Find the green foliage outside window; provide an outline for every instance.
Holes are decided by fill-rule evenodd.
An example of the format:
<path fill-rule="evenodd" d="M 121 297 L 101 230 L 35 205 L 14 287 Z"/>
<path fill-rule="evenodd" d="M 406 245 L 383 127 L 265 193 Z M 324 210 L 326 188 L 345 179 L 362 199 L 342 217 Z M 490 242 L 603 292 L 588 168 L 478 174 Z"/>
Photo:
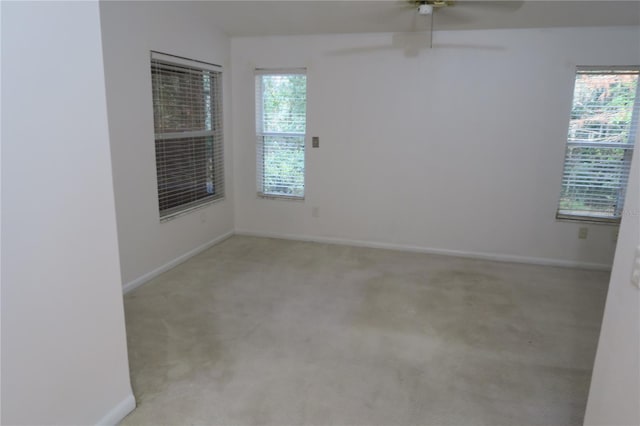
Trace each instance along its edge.
<path fill-rule="evenodd" d="M 567 215 L 586 216 L 598 218 L 620 218 L 634 141 L 630 139 L 631 134 L 638 77 L 637 73 L 582 73 L 578 72 L 576 79 L 569 132 L 562 191 L 559 206 L 559 213 Z"/>
<path fill-rule="evenodd" d="M 284 75 L 260 75 L 262 113 L 261 120 L 262 132 L 261 136 L 262 183 L 262 193 L 267 194 L 300 197 L 304 196 L 305 142 L 306 120 L 306 76 L 302 74 L 288 74 Z"/>

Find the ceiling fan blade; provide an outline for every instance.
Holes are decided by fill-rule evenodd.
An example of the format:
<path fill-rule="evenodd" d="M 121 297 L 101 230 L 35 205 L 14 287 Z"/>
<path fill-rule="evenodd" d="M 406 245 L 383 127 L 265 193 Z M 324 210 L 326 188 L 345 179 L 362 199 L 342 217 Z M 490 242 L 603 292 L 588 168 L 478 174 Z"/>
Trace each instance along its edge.
<path fill-rule="evenodd" d="M 364 8 L 369 8 L 369 5 L 373 4 L 378 11 L 377 15 L 378 14 L 381 19 L 388 18 L 392 18 L 397 17 L 403 15 L 407 15 L 417 10 L 417 6 L 414 6 L 410 1 L 404 0 L 397 0 L 393 2 L 380 2 L 380 0 L 366 1 L 359 0 L 363 7 Z M 385 6 L 384 9 L 380 9 L 381 4 Z"/>
<path fill-rule="evenodd" d="M 404 28 L 408 31 L 415 26 L 415 16 L 417 13 L 417 9 L 414 9 L 410 3 L 405 0 L 403 1 L 358 0 L 351 3 L 356 4 L 359 10 L 361 10 L 360 17 L 375 22 L 380 23 L 380 29 L 384 32 L 390 32 L 399 28 Z"/>
<path fill-rule="evenodd" d="M 344 48 L 330 51 L 325 54 L 328 56 L 348 56 L 360 54 L 364 54 L 377 52 L 384 51 L 394 50 L 397 48 L 391 44 L 386 46 L 364 46 L 360 47 Z"/>
<path fill-rule="evenodd" d="M 524 2 L 523 0 L 461 0 L 454 2 L 454 7 L 475 8 L 491 9 L 495 10 L 498 9 L 505 12 L 514 11 L 519 9 L 523 6 Z"/>
<path fill-rule="evenodd" d="M 429 32 L 425 31 L 419 32 L 394 33 L 392 37 L 392 46 L 398 49 L 421 50 L 429 48 L 431 44 L 429 38 L 430 37 Z"/>
<path fill-rule="evenodd" d="M 451 43 L 434 43 L 432 48 L 437 49 L 470 49 L 474 50 L 497 51 L 503 51 L 507 49 L 503 46 L 485 45 L 461 44 Z"/>
<path fill-rule="evenodd" d="M 469 11 L 463 8 L 459 8 L 455 7 L 451 7 L 443 8 L 434 13 L 435 20 L 446 26 L 450 24 L 461 24 L 474 21 L 474 20 Z"/>
<path fill-rule="evenodd" d="M 399 9 L 410 10 L 417 10 L 418 6 L 416 5 L 415 1 L 411 0 L 397 0 L 393 3 L 395 3 Z"/>

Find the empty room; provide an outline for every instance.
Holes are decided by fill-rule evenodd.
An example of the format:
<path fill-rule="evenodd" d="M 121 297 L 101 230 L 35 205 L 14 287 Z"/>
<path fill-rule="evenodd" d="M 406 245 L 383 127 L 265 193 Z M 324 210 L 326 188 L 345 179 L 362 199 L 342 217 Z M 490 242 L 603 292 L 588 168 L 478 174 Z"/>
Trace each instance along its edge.
<path fill-rule="evenodd" d="M 634 154 L 640 118 L 640 1 L 270 1 L 184 1 L 2 2 L 0 8 L 2 53 L 1 422 L 7 425 L 550 425 L 640 425 L 640 163 Z"/>

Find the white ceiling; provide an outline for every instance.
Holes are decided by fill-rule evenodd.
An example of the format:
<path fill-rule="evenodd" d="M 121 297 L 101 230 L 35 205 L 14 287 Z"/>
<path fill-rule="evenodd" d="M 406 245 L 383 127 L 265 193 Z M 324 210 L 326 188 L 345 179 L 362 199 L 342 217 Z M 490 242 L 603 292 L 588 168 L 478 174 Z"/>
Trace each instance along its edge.
<path fill-rule="evenodd" d="M 272 1 L 268 0 L 256 1 L 235 0 L 231 1 L 213 1 L 205 4 L 214 24 L 231 36 L 255 36 L 342 33 L 402 32 L 428 29 L 428 17 L 418 16 L 415 9 L 405 0 L 381 1 Z M 453 30 L 507 28 L 525 28 L 640 25 L 640 1 L 492 1 L 473 0 L 458 2 L 453 6 L 436 11 L 434 29 Z"/>

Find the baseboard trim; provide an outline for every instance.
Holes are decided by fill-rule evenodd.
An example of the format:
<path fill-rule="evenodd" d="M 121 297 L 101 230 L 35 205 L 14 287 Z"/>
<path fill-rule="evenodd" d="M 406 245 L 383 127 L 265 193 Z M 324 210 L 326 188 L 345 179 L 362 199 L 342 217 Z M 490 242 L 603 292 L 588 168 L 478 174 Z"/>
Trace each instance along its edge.
<path fill-rule="evenodd" d="M 235 234 L 238 235 L 281 239 L 322 243 L 394 250 L 451 256 L 475 259 L 528 264 L 603 271 L 610 271 L 612 266 L 605 264 L 544 258 L 531 257 L 503 254 L 453 250 L 409 245 L 338 238 L 264 232 L 258 232 L 245 229 L 236 229 Z"/>
<path fill-rule="evenodd" d="M 195 248 L 163 265 L 145 274 L 138 278 L 123 285 L 123 293 L 125 294 L 130 292 L 159 275 L 173 268 L 181 263 L 217 244 L 218 244 L 234 235 L 234 231 L 232 230 L 200 246 Z"/>
<path fill-rule="evenodd" d="M 129 395 L 109 411 L 101 420 L 97 422 L 97 425 L 102 426 L 115 426 L 131 412 L 136 408 L 136 402 L 133 393 L 129 393 Z"/>

